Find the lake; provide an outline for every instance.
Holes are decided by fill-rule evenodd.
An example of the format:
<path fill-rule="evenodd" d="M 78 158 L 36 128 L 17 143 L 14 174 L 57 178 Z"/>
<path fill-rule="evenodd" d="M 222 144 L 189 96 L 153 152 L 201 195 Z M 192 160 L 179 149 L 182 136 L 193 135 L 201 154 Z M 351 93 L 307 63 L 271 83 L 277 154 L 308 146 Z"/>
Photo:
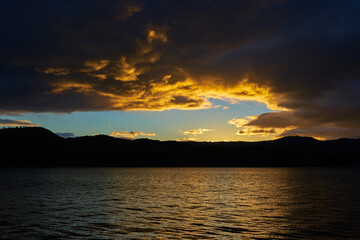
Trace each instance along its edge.
<path fill-rule="evenodd" d="M 61 168 L 13 169 L 0 169 L 0 239 L 229 239 L 360 239 L 360 168 L 354 168 Z"/>

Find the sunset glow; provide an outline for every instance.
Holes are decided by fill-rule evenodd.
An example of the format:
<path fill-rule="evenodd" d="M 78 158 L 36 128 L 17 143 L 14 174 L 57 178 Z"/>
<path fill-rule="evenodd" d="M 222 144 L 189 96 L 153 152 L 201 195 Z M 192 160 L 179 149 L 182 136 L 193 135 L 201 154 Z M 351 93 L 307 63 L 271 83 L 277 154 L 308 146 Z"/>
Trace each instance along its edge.
<path fill-rule="evenodd" d="M 117 1 L 100 4 L 93 2 L 85 4 L 48 2 L 39 7 L 11 3 L 1 15 L 6 25 L 2 39 L 0 102 L 0 126 L 42 126 L 59 133 L 71 133 L 75 136 L 102 134 L 117 137 L 133 138 L 144 137 L 161 140 L 229 141 L 256 141 L 296 135 L 313 137 L 319 139 L 360 138 L 360 96 L 358 43 L 359 35 L 357 3 L 349 1 L 324 3 L 273 1 L 265 3 L 254 1 L 208 3 L 141 1 Z M 212 131 L 199 131 L 205 128 Z"/>

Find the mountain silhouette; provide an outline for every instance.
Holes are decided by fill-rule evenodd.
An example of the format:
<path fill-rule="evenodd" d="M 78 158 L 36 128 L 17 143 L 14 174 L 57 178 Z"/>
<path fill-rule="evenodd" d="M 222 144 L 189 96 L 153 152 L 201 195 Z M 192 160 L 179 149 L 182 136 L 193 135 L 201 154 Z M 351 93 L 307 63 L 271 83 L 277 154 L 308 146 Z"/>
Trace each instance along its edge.
<path fill-rule="evenodd" d="M 13 143 L 17 143 L 22 142 L 22 143 L 29 142 L 54 142 L 54 143 L 62 140 L 63 139 L 49 130 L 41 127 L 12 127 L 10 128 L 6 128 L 0 129 L 0 141 L 8 141 Z"/>
<path fill-rule="evenodd" d="M 188 142 L 162 141 L 146 139 L 131 140 L 115 138 L 105 135 L 88 136 L 72 138 L 62 138 L 47 129 L 40 127 L 17 127 L 0 129 L 0 144 L 2 151 L 2 159 L 0 163 L 1 167 L 10 166 L 42 167 L 53 166 L 64 167 L 69 166 L 90 167 L 95 166 L 104 167 L 108 166 L 129 167 L 295 167 L 300 166 L 304 167 L 321 166 L 360 166 L 358 159 L 360 151 L 360 139 L 344 139 L 321 141 L 308 137 L 286 137 L 275 140 L 256 142 Z"/>

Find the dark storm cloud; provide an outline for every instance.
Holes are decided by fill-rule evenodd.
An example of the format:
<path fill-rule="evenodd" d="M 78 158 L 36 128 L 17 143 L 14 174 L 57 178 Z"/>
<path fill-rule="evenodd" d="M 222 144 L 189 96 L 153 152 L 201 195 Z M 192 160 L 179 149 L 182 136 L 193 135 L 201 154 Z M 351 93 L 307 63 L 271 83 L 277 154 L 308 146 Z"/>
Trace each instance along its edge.
<path fill-rule="evenodd" d="M 269 107 L 291 111 L 261 115 L 247 124 L 261 128 L 276 128 L 280 125 L 292 123 L 292 129 L 341 128 L 360 128 L 360 65 L 359 45 L 360 37 L 360 9 L 358 1 L 228 1 L 12 1 L 1 1 L 0 16 L 2 28 L 0 44 L 0 113 L 37 112 L 64 112 L 98 110 L 131 110 L 135 109 L 158 110 L 178 108 L 183 109 L 195 109 L 211 107 L 207 97 L 255 100 L 267 103 Z"/>

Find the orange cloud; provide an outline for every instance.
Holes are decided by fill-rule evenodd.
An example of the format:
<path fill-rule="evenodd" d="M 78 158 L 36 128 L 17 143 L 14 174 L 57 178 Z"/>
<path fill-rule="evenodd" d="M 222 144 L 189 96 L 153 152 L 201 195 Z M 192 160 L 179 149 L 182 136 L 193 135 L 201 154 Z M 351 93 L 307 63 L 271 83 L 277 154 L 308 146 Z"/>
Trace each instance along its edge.
<path fill-rule="evenodd" d="M 88 83 L 81 83 L 70 81 L 62 81 L 60 82 L 55 83 L 51 86 L 53 86 L 51 93 L 56 94 L 61 94 L 67 91 L 71 91 L 83 93 L 88 92 L 93 92 L 94 90 L 92 85 Z"/>
<path fill-rule="evenodd" d="M 167 42 L 168 38 L 167 40 L 166 30 L 168 30 L 164 27 L 153 27 L 149 29 L 147 33 L 147 40 L 150 44 L 151 43 L 154 41 L 159 41 L 164 43 Z"/>
<path fill-rule="evenodd" d="M 310 119 L 305 117 L 298 112 L 292 111 L 282 111 L 278 112 L 274 112 L 264 113 L 251 119 L 243 124 L 238 126 L 243 129 L 236 133 L 240 135 L 248 134 L 252 134 L 264 132 L 276 138 L 287 136 L 310 136 L 321 140 L 341 138 L 349 138 L 355 136 L 360 136 L 360 131 L 356 128 L 342 127 L 330 122 L 317 122 L 316 119 Z M 275 137 L 272 133 L 276 133 Z"/>
<path fill-rule="evenodd" d="M 87 72 L 98 71 L 102 69 L 108 65 L 109 64 L 109 60 L 101 60 L 93 61 L 87 60 L 89 61 L 85 61 L 84 66 L 86 67 L 85 69 L 81 69 L 82 72 Z"/>
<path fill-rule="evenodd" d="M 228 123 L 236 126 L 237 127 L 242 127 L 248 123 L 249 123 L 249 121 L 256 118 L 256 116 L 246 116 L 245 118 L 241 118 L 237 119 L 235 118 L 231 120 L 228 121 Z"/>
<path fill-rule="evenodd" d="M 52 74 L 56 76 L 65 76 L 69 74 L 70 72 L 70 70 L 66 68 L 56 67 L 50 67 L 46 69 L 43 72 L 46 74 Z"/>
<path fill-rule="evenodd" d="M 124 81 L 134 81 L 138 79 L 138 76 L 141 72 L 137 70 L 135 66 L 127 62 L 126 57 L 122 57 L 118 63 L 117 62 L 115 70 L 113 73 L 115 80 Z"/>
<path fill-rule="evenodd" d="M 360 130 L 357 128 L 347 128 L 339 127 L 321 126 L 318 126 L 314 127 L 299 127 L 285 130 L 278 135 L 277 137 L 291 136 L 311 136 L 319 140 L 325 140 L 341 138 L 351 138 L 355 136 L 360 136 Z"/>
<path fill-rule="evenodd" d="M 193 141 L 197 141 L 199 139 L 195 138 L 191 137 L 192 138 L 182 138 L 176 139 L 176 141 L 185 142 Z"/>
<path fill-rule="evenodd" d="M 255 101 L 265 103 L 269 109 L 283 109 L 278 106 L 279 94 L 273 95 L 269 87 L 252 82 L 246 78 L 230 81 L 225 76 L 205 75 L 193 75 L 182 67 L 156 65 L 155 62 L 159 61 L 161 53 L 157 47 L 162 44 L 168 42 L 168 27 L 151 25 L 145 28 L 145 40 L 137 39 L 137 52 L 125 55 L 116 60 L 112 59 L 88 60 L 78 69 L 72 68 L 71 73 L 75 74 L 66 79 L 61 79 L 51 84 L 53 88 L 51 93 L 60 94 L 71 91 L 88 95 L 94 98 L 101 97 L 102 106 L 107 105 L 106 110 L 137 110 L 158 111 L 174 109 L 188 110 L 207 109 L 221 107 L 217 105 L 213 106 L 209 99 L 219 99 L 233 104 L 242 101 Z M 60 76 L 66 70 L 60 69 L 46 71 Z"/>
<path fill-rule="evenodd" d="M 209 129 L 197 128 L 199 129 L 195 129 L 184 131 L 183 134 L 187 135 L 191 134 L 189 135 L 197 135 L 205 133 L 203 132 L 216 131 L 213 129 Z"/>
<path fill-rule="evenodd" d="M 254 126 L 250 124 L 251 122 L 255 121 L 259 117 L 257 116 L 246 116 L 245 118 L 233 119 L 228 121 L 228 123 L 234 125 L 239 128 L 242 128 L 235 133 L 238 135 L 248 135 L 246 136 L 255 135 L 261 135 L 261 136 L 266 138 L 270 137 L 274 137 L 274 134 L 278 134 L 282 132 L 287 128 L 265 127 Z"/>
<path fill-rule="evenodd" d="M 268 105 L 269 108 L 275 104 L 272 100 L 272 96 L 269 90 L 264 87 L 259 87 L 249 83 L 245 80 L 239 81 L 239 83 L 232 86 L 225 86 L 216 80 L 210 80 L 206 82 L 202 80 L 199 81 L 185 76 L 184 80 L 178 77 L 179 71 L 176 78 L 171 74 L 166 74 L 159 78 L 151 80 L 146 83 L 143 81 L 136 81 L 140 73 L 132 65 L 127 63 L 125 58 L 122 58 L 121 67 L 116 73 L 109 73 L 97 76 L 102 82 L 94 82 L 87 80 L 82 82 L 66 80 L 61 80 L 52 84 L 53 89 L 50 93 L 59 94 L 70 91 L 90 94 L 95 97 L 102 96 L 107 98 L 108 109 L 119 110 L 137 110 L 158 111 L 174 109 L 191 110 L 216 108 L 220 106 L 213 106 L 209 99 L 218 99 L 234 103 L 244 100 L 262 102 Z M 117 77 L 113 80 L 121 80 L 121 85 L 108 78 L 111 74 Z M 180 76 L 184 76 L 183 72 Z"/>
<path fill-rule="evenodd" d="M 93 77 L 97 78 L 101 80 L 103 80 L 107 79 L 107 75 L 105 74 L 94 74 L 91 76 L 95 76 Z"/>
<path fill-rule="evenodd" d="M 41 124 L 32 123 L 31 121 L 25 120 L 20 120 L 4 119 L 0 119 L 0 126 L 38 126 Z"/>
<path fill-rule="evenodd" d="M 261 134 L 265 136 L 267 136 L 271 134 L 275 134 L 277 133 L 276 129 L 271 129 L 255 128 L 247 128 L 240 130 L 235 133 L 238 135 L 252 135 Z"/>
<path fill-rule="evenodd" d="M 219 99 L 233 104 L 242 101 L 256 101 L 264 103 L 271 109 L 281 109 L 278 105 L 278 93 L 275 97 L 268 86 L 250 82 L 247 78 L 229 81 L 225 77 L 210 75 L 204 75 L 194 76 L 181 67 L 158 68 L 154 63 L 160 59 L 161 54 L 157 49 L 157 45 L 168 42 L 167 27 L 154 25 L 146 27 L 146 40 L 137 40 L 138 51 L 134 54 L 124 55 L 117 60 L 88 60 L 78 69 L 72 68 L 71 72 L 74 76 L 62 69 L 51 69 L 46 72 L 58 75 L 68 73 L 68 79 L 60 79 L 51 84 L 53 88 L 50 93 L 59 94 L 75 92 L 90 95 L 94 99 L 101 96 L 101 106 L 107 105 L 106 110 L 137 110 L 158 111 L 174 109 L 189 110 L 219 108 L 219 105 L 213 106 L 209 99 Z"/>
<path fill-rule="evenodd" d="M 153 133 L 147 133 L 139 131 L 115 131 L 115 130 L 109 135 L 115 137 L 120 137 L 134 139 L 136 137 L 140 135 L 143 136 L 154 136 L 157 134 Z"/>
<path fill-rule="evenodd" d="M 332 2 L 316 5 L 308 1 L 299 1 L 300 11 L 285 11 L 294 8 L 292 1 L 273 1 L 265 6 L 251 1 L 228 2 L 223 4 L 211 4 L 207 1 L 200 1 L 195 8 L 192 1 L 152 1 L 150 5 L 135 1 L 87 2 L 86 9 L 75 1 L 67 6 L 79 14 L 73 15 L 63 14 L 63 8 L 54 8 L 50 3 L 39 8 L 25 4 L 10 4 L 6 9 L 7 14 L 0 15 L 9 27 L 3 40 L 1 78 L 4 82 L 0 90 L 0 113 L 41 112 L 65 112 L 99 110 L 138 110 L 159 111 L 171 109 L 194 109 L 220 108 L 211 99 L 218 99 L 233 103 L 241 101 L 254 101 L 265 103 L 269 109 L 281 112 L 262 114 L 251 120 L 232 122 L 236 126 L 242 128 L 240 134 L 260 132 L 259 128 L 266 129 L 287 130 L 287 134 L 314 134 L 323 135 L 321 128 L 331 128 L 332 136 L 348 136 L 340 128 L 348 128 L 354 138 L 359 136 L 354 129 L 360 129 L 360 90 L 359 57 L 354 50 L 358 48 L 357 9 L 348 3 L 336 4 Z M 339 10 L 339 20 L 335 28 L 345 31 L 334 31 L 334 24 L 323 19 L 330 18 Z M 27 12 L 32 12 L 32 24 L 16 24 L 26 21 Z M 17 38 L 30 32 L 35 34 L 33 38 Z M 313 28 L 304 27 L 310 18 Z M 278 9 L 285 9 L 281 18 Z M 44 19 L 48 19 L 50 24 L 44 24 Z"/>

